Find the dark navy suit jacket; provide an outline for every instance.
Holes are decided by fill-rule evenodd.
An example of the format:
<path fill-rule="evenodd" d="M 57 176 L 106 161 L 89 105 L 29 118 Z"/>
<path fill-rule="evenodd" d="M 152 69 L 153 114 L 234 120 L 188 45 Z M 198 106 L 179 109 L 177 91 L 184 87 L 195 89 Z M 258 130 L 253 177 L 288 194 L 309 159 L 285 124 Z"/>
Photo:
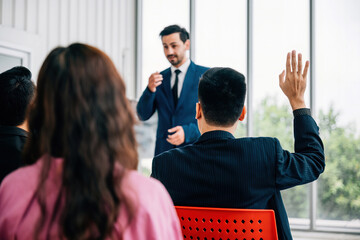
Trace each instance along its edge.
<path fill-rule="evenodd" d="M 3 178 L 11 172 L 15 170 L 23 165 L 22 157 L 21 156 L 24 145 L 27 139 L 27 132 L 20 128 L 13 126 L 0 126 L 0 183 L 2 182 Z"/>
<path fill-rule="evenodd" d="M 191 62 L 187 71 L 176 108 L 174 106 L 170 80 L 171 78 L 171 69 L 169 68 L 160 73 L 163 77 L 163 81 L 161 85 L 157 87 L 155 93 L 151 92 L 148 88 L 145 89 L 137 105 L 137 112 L 140 119 L 145 120 L 149 119 L 157 109 L 158 115 L 158 124 L 155 149 L 155 155 L 174 148 L 177 147 L 167 142 L 166 139 L 169 134 L 167 130 L 178 125 L 182 126 L 185 134 L 185 142 L 181 146 L 195 142 L 200 135 L 195 117 L 196 107 L 196 103 L 198 100 L 198 85 L 200 77 L 208 68 L 197 65 Z"/>
<path fill-rule="evenodd" d="M 325 165 L 324 149 L 320 138 L 317 124 L 310 115 L 302 115 L 294 117 L 295 154 L 282 149 L 277 138 L 243 138 L 235 139 L 231 133 L 224 131 L 205 132 L 194 144 L 166 152 L 157 156 L 153 159 L 152 172 L 151 176 L 161 181 L 171 195 L 175 205 L 188 206 L 218 207 L 231 208 L 260 209 L 274 209 L 276 218 L 279 239 L 292 239 L 287 216 L 281 197 L 280 190 L 311 182 L 318 178 L 319 174 L 323 172 Z"/>

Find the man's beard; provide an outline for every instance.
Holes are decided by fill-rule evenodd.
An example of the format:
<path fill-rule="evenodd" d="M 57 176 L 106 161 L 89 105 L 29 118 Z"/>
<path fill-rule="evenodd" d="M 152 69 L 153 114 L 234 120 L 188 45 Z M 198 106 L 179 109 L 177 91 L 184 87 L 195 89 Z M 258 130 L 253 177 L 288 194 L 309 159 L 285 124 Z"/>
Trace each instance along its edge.
<path fill-rule="evenodd" d="M 168 55 L 167 57 L 169 62 L 171 63 L 171 65 L 175 66 L 179 64 L 180 63 L 182 59 L 179 59 L 177 55 Z M 170 57 L 173 56 L 173 57 L 170 61 L 169 56 Z"/>

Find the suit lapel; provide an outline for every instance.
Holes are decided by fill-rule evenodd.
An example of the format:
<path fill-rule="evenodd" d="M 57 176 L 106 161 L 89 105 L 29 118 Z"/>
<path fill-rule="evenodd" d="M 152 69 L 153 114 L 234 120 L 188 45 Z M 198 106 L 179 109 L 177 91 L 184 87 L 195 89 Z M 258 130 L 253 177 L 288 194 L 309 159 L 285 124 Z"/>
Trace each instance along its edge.
<path fill-rule="evenodd" d="M 182 88 L 178 102 L 176 109 L 185 101 L 186 97 L 186 93 L 190 91 L 194 86 L 191 85 L 193 85 L 195 73 L 196 73 L 195 64 L 191 61 L 185 77 L 184 80 Z"/>

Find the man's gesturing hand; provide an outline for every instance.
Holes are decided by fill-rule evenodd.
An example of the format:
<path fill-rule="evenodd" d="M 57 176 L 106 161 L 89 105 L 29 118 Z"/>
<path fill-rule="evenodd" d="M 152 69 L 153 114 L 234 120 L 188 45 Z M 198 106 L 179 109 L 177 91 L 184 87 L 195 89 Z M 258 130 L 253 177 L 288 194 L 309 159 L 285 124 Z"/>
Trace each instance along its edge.
<path fill-rule="evenodd" d="M 162 84 L 163 76 L 158 72 L 156 72 L 152 74 L 151 75 L 149 78 L 148 87 L 151 92 L 155 92 L 156 91 L 156 87 Z"/>
<path fill-rule="evenodd" d="M 279 76 L 279 83 L 280 87 L 289 100 L 290 103 L 293 110 L 306 107 L 304 99 L 304 94 L 306 87 L 307 76 L 309 65 L 309 61 L 306 61 L 305 67 L 302 72 L 302 56 L 299 52 L 298 57 L 298 65 L 296 59 L 296 52 L 294 49 L 291 54 L 289 53 L 287 54 L 286 67 L 286 75 L 284 70 Z"/>
<path fill-rule="evenodd" d="M 183 144 L 185 140 L 185 134 L 183 129 L 182 126 L 177 126 L 168 130 L 169 133 L 173 133 L 172 135 L 168 135 L 168 138 L 166 140 L 173 145 L 177 145 L 176 146 Z"/>

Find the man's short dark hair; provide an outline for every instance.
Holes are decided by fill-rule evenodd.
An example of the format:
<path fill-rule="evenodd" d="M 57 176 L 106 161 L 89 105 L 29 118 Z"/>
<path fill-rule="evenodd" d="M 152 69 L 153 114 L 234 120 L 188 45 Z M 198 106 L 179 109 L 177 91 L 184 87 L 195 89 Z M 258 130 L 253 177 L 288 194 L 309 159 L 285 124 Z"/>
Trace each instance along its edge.
<path fill-rule="evenodd" d="M 27 68 L 20 66 L 10 69 L 0 74 L 0 125 L 15 126 L 21 125 L 25 120 L 26 110 L 29 104 L 33 99 L 35 90 L 35 86 L 31 79 L 31 72 Z"/>
<path fill-rule="evenodd" d="M 189 34 L 185 28 L 181 28 L 180 26 L 176 25 L 171 25 L 166 27 L 160 32 L 159 36 L 160 35 L 161 37 L 166 36 L 175 33 L 179 33 L 180 35 L 180 39 L 185 43 L 189 38 Z"/>
<path fill-rule="evenodd" d="M 218 67 L 210 69 L 204 73 L 199 83 L 198 95 L 205 119 L 208 124 L 219 126 L 231 126 L 238 120 L 242 112 L 244 105 L 246 90 L 246 84 L 244 75 L 230 68 L 221 68 Z"/>

